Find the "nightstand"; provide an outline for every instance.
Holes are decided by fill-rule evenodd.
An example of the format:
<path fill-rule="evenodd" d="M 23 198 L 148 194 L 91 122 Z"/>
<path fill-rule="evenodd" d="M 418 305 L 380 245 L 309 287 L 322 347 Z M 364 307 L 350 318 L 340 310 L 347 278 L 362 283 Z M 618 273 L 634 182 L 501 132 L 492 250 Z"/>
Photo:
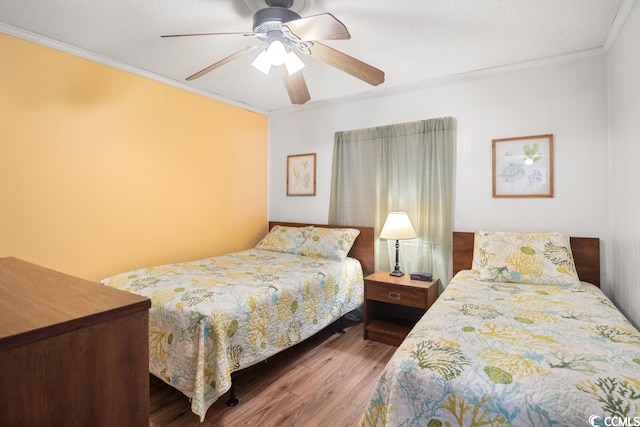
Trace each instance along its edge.
<path fill-rule="evenodd" d="M 416 323 L 436 300 L 440 291 L 440 280 L 434 277 L 432 282 L 411 280 L 409 274 L 399 277 L 390 276 L 389 272 L 381 271 L 372 274 L 364 278 L 364 317 L 363 322 L 364 338 L 392 345 L 399 346 Z"/>

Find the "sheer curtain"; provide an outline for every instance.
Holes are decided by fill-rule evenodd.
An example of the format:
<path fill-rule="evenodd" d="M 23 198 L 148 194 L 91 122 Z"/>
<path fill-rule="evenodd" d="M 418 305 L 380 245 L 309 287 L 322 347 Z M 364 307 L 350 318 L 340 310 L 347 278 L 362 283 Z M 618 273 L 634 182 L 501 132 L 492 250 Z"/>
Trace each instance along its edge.
<path fill-rule="evenodd" d="M 359 130 L 339 132 L 335 135 L 329 216 L 329 222 L 336 224 L 374 226 L 376 236 L 376 270 L 392 270 L 395 257 L 395 241 L 382 240 L 378 237 L 388 213 L 394 211 L 406 211 L 419 237 L 415 239 L 400 241 L 400 269 L 406 273 L 419 271 L 431 272 L 445 283 L 448 281 L 451 250 L 453 207 L 453 165 L 455 130 L 455 120 L 450 117 L 440 118 Z"/>

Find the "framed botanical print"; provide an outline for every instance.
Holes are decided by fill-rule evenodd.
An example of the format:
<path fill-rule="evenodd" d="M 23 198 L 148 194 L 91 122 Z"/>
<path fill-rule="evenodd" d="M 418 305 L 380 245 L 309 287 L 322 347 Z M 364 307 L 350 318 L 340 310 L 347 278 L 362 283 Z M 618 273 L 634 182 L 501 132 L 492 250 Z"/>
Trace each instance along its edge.
<path fill-rule="evenodd" d="M 315 196 L 316 192 L 316 153 L 292 155 L 287 156 L 287 196 Z"/>
<path fill-rule="evenodd" d="M 498 139 L 492 139 L 493 167 L 492 173 L 493 183 L 493 198 L 522 197 L 553 197 L 553 134 L 540 135 Z"/>

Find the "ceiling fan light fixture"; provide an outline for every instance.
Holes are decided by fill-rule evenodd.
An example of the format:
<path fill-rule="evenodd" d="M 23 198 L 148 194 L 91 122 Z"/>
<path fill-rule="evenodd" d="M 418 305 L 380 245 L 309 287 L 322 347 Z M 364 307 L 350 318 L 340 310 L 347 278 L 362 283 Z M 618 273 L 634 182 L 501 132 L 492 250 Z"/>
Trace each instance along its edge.
<path fill-rule="evenodd" d="M 278 38 L 272 38 L 268 47 L 262 51 L 259 54 L 252 63 L 252 66 L 266 75 L 268 75 L 272 66 L 278 66 L 285 65 L 287 71 L 290 76 L 302 69 L 306 66 L 297 55 L 286 47 L 284 42 Z"/>
<path fill-rule="evenodd" d="M 287 71 L 290 76 L 301 70 L 305 65 L 301 59 L 292 51 L 289 51 L 286 56 L 285 64 Z"/>

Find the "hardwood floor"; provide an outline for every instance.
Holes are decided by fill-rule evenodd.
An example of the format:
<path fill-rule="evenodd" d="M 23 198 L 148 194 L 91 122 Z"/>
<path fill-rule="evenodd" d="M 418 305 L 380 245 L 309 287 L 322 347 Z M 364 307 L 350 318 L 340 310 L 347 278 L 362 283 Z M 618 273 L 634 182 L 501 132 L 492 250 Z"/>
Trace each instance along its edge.
<path fill-rule="evenodd" d="M 235 374 L 236 396 L 240 402 L 236 407 L 226 407 L 227 393 L 211 406 L 203 423 L 191 412 L 189 398 L 151 375 L 151 427 L 224 426 L 325 426 L 340 427 L 355 426 L 359 419 L 382 370 L 397 348 L 392 346 L 376 342 L 363 340 L 362 323 L 345 321 L 345 335 L 333 334 L 327 329 L 264 362 L 253 366 Z"/>

